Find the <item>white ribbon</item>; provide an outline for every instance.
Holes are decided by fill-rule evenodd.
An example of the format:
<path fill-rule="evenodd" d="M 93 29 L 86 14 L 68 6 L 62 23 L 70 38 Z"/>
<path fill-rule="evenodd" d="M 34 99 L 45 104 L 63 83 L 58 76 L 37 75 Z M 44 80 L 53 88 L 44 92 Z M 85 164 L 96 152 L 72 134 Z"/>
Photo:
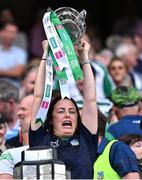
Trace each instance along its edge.
<path fill-rule="evenodd" d="M 46 76 L 45 81 L 44 94 L 39 110 L 36 117 L 36 122 L 42 121 L 40 122 L 44 123 L 46 118 L 46 117 L 49 107 L 51 100 L 52 93 L 53 79 L 53 68 L 52 64 L 51 57 L 48 57 L 48 59 L 46 63 Z"/>
<path fill-rule="evenodd" d="M 62 68 L 69 68 L 69 64 L 67 62 L 66 56 L 64 51 L 63 50 L 63 44 L 60 39 L 58 35 L 54 26 L 50 20 L 50 16 L 51 12 L 47 12 L 47 14 L 46 12 L 43 18 L 43 22 L 45 33 L 47 38 L 52 51 L 56 60 L 57 64 L 58 64 L 61 71 L 64 69 Z"/>
<path fill-rule="evenodd" d="M 67 56 L 63 49 L 63 44 L 59 37 L 55 28 L 53 24 L 50 20 L 50 16 L 51 12 L 46 12 L 43 18 L 43 22 L 45 33 L 54 56 L 59 67 L 61 71 L 65 68 L 66 72 L 68 80 L 64 80 L 65 79 L 59 79 L 59 82 L 61 94 L 62 100 L 65 96 L 66 97 L 70 98 L 69 81 L 67 81 L 71 79 L 75 79 L 73 77 L 72 71 L 70 69 L 70 67 Z M 69 75 L 68 71 L 71 71 Z M 75 83 L 75 80 L 74 81 Z"/>

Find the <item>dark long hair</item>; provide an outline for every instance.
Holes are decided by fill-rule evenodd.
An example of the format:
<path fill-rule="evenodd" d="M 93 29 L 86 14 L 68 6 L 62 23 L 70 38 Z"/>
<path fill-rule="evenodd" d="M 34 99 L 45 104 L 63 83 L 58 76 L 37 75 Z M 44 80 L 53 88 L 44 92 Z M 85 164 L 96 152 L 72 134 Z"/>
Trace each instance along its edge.
<path fill-rule="evenodd" d="M 55 104 L 60 100 L 62 99 L 60 95 L 52 99 L 52 101 L 51 101 L 47 116 L 47 118 L 45 122 L 45 126 L 48 128 L 49 132 L 53 134 L 53 129 L 52 116 Z M 79 133 L 79 129 L 81 128 L 79 128 L 81 123 L 81 119 L 80 115 L 79 110 L 76 103 L 72 98 L 70 99 L 66 97 L 63 99 L 67 99 L 71 101 L 75 106 L 77 113 L 77 127 L 75 133 L 76 134 L 78 135 Z"/>
<path fill-rule="evenodd" d="M 131 135 L 125 135 L 118 138 L 119 140 L 124 142 L 125 143 L 129 146 L 132 145 L 138 141 L 142 141 L 142 136 L 134 134 L 129 134 Z"/>

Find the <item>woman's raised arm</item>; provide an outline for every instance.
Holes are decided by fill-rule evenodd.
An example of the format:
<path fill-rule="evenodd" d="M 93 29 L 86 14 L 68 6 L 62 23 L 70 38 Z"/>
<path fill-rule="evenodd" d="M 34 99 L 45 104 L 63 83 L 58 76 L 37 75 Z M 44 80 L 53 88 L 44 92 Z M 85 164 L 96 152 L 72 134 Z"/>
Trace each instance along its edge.
<path fill-rule="evenodd" d="M 79 59 L 80 63 L 81 63 L 84 76 L 83 89 L 84 103 L 81 115 L 82 121 L 82 122 L 85 126 L 92 134 L 96 134 L 97 133 L 98 125 L 97 105 L 96 102 L 96 87 L 95 80 L 90 63 L 89 58 L 89 54 L 90 44 L 89 44 L 85 41 L 81 41 L 81 46 L 78 51 Z"/>
<path fill-rule="evenodd" d="M 32 130 L 36 130 L 42 125 L 39 121 L 39 123 L 36 123 L 36 116 L 40 107 L 40 106 L 42 99 L 44 91 L 45 81 L 46 64 L 46 60 L 48 56 L 48 42 L 49 41 L 46 40 L 42 41 L 43 50 L 43 52 L 44 50 L 43 55 L 38 69 L 35 83 L 34 92 L 34 98 L 32 114 L 31 128 Z"/>

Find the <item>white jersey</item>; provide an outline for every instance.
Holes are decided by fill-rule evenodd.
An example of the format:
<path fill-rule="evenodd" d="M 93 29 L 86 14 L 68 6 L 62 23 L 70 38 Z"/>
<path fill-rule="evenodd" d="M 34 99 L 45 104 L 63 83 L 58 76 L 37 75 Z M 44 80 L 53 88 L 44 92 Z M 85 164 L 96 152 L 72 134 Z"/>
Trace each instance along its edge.
<path fill-rule="evenodd" d="M 1 154 L 0 159 L 0 174 L 9 174 L 13 176 L 13 171 L 14 167 L 17 163 L 21 162 L 22 158 L 21 160 L 21 152 L 28 149 L 30 147 L 27 145 L 25 146 L 23 146 L 15 148 L 8 149 Z"/>
<path fill-rule="evenodd" d="M 0 45 L 0 69 L 2 70 L 6 70 L 10 69 L 9 70 L 13 68 L 17 65 L 26 65 L 27 63 L 27 52 L 23 49 L 16 46 L 13 46 L 7 50 L 4 49 L 2 45 Z"/>

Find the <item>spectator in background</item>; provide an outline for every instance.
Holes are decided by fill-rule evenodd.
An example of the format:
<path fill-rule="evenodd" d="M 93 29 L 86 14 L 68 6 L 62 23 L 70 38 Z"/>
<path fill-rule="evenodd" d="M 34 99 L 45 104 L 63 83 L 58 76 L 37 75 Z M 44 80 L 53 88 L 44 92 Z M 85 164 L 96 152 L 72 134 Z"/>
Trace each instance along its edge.
<path fill-rule="evenodd" d="M 114 54 L 114 52 L 117 46 L 121 43 L 122 43 L 123 39 L 122 41 L 122 36 L 121 36 L 117 34 L 112 34 L 110 35 L 106 38 L 105 43 L 106 48 L 110 49 Z"/>
<path fill-rule="evenodd" d="M 19 105 L 19 108 L 17 112 L 18 117 L 20 122 L 20 132 L 17 134 L 18 135 L 6 141 L 7 143 L 8 144 L 13 147 L 18 147 L 23 145 L 27 145 L 29 144 L 28 141 L 28 132 L 31 119 L 31 115 L 33 100 L 33 94 L 28 94 L 21 98 Z"/>
<path fill-rule="evenodd" d="M 131 32 L 125 32 L 121 35 L 122 39 L 122 42 L 130 44 L 134 44 L 134 42 L 133 33 Z"/>
<path fill-rule="evenodd" d="M 105 137 L 106 126 L 109 121 L 109 117 L 107 117 L 99 113 L 98 114 L 98 128 L 99 144 L 97 154 L 97 159 L 94 164 L 94 180 L 103 179 L 139 179 L 139 169 L 137 159 L 134 153 L 136 153 L 134 151 L 123 142 L 117 140 L 113 140 L 111 141 Z M 121 131 L 121 129 L 117 128 L 116 131 Z M 128 126 L 126 131 L 130 131 L 129 130 Z"/>
<path fill-rule="evenodd" d="M 139 63 L 137 62 L 138 54 L 138 50 L 136 46 L 132 44 L 124 43 L 122 43 L 118 45 L 115 50 L 115 55 L 123 60 L 128 66 L 128 71 L 132 81 L 134 87 L 138 90 L 139 90 L 140 94 L 142 91 L 142 76 L 134 70 L 135 66 Z"/>
<path fill-rule="evenodd" d="M 17 115 L 18 106 L 19 100 L 19 89 L 10 79 L 2 78 L 4 79 L 0 79 L 0 113 L 2 113 L 6 114 L 7 120 L 7 126 L 6 139 L 9 139 L 17 135 L 19 131 L 19 121 Z"/>
<path fill-rule="evenodd" d="M 132 86 L 132 81 L 128 73 L 128 66 L 126 62 L 119 58 L 115 57 L 110 61 L 110 62 L 108 66 L 108 70 L 114 82 L 116 87 L 118 87 L 124 85 L 128 86 Z"/>
<path fill-rule="evenodd" d="M 101 62 L 101 63 L 107 67 L 111 60 L 112 60 L 113 56 L 114 56 L 112 51 L 110 49 L 106 48 L 102 49 L 98 54 L 99 55 L 95 57 Z"/>
<path fill-rule="evenodd" d="M 98 150 L 98 157 L 94 164 L 94 180 L 103 179 L 140 179 L 140 169 L 138 165 L 137 159 L 141 159 L 142 157 L 142 151 L 141 153 L 142 147 L 142 136 L 141 138 L 137 136 L 133 136 L 129 142 L 130 138 L 126 140 L 117 138 L 119 139 L 117 140 L 115 139 L 110 141 L 106 138 L 103 138 L 99 145 Z M 120 135 L 123 130 L 123 133 L 134 132 L 134 131 L 138 134 L 142 134 L 142 129 L 140 133 L 140 128 L 136 127 L 139 125 L 136 121 L 134 127 L 129 120 L 128 123 L 126 121 L 125 123 L 125 129 L 123 125 L 123 123 L 125 121 L 120 121 L 109 127 L 111 128 L 115 125 L 116 127 L 113 132 L 118 135 L 119 133 Z M 123 126 L 116 126 L 119 122 Z M 102 126 L 103 126 L 105 125 L 103 122 Z M 102 131 L 104 129 L 101 127 Z M 130 129 L 132 129 L 133 128 L 132 132 Z M 129 126 L 130 124 L 130 128 L 129 130 Z"/>
<path fill-rule="evenodd" d="M 106 66 L 99 61 L 99 55 L 96 55 L 95 52 L 95 48 L 94 50 L 92 46 L 91 45 L 91 50 L 89 52 L 89 58 L 92 59 L 91 64 L 92 69 L 96 80 L 96 90 L 97 100 L 102 99 L 104 99 L 108 97 L 111 93 L 114 88 L 115 88 L 114 83 L 108 71 Z M 88 35 L 86 34 L 82 39 L 87 41 L 87 42 L 91 44 L 91 41 Z"/>
<path fill-rule="evenodd" d="M 10 22 L 15 22 L 16 20 L 13 13 L 11 9 L 7 8 L 5 8 L 1 10 L 0 13 L 0 26 L 2 26 L 7 23 Z M 14 44 L 15 45 L 26 50 L 28 49 L 28 38 L 26 34 L 27 33 L 25 33 L 18 28 L 18 30 L 17 35 L 15 39 Z"/>
<path fill-rule="evenodd" d="M 17 163 L 21 162 L 22 158 L 22 154 L 21 156 L 22 151 L 26 150 L 30 147 L 28 145 L 24 145 L 26 146 L 23 146 L 15 148 L 11 148 L 6 150 L 1 154 L 0 159 L 0 179 L 2 180 L 6 179 L 11 180 L 9 179 L 13 180 L 14 179 L 13 174 L 14 176 L 14 167 Z"/>
<path fill-rule="evenodd" d="M 16 138 L 12 138 L 9 142 L 12 146 L 14 146 L 18 147 L 16 148 L 9 149 L 3 152 L 0 158 L 0 179 L 13 179 L 13 172 L 14 166 L 22 160 L 21 152 L 29 148 L 28 135 L 29 128 L 31 120 L 31 116 L 33 99 L 33 94 L 29 94 L 21 99 L 20 105 L 19 107 L 18 114 L 20 121 L 21 130 L 20 137 L 18 136 Z M 14 140 L 18 140 L 19 142 L 19 137 L 20 139 L 21 146 L 19 147 L 16 146 L 16 141 Z M 9 158 L 6 158 L 7 157 Z"/>
<path fill-rule="evenodd" d="M 140 122 L 142 122 L 142 117 L 137 115 L 138 113 L 138 107 L 139 97 L 137 91 L 133 88 L 124 87 L 118 88 L 112 92 L 113 100 L 113 104 L 114 102 L 114 98 L 116 102 L 117 100 L 117 104 L 121 105 L 121 106 L 119 110 L 120 112 L 122 108 L 123 113 L 123 115 L 121 111 L 121 117 L 119 113 L 119 123 L 122 127 L 115 125 L 118 124 L 117 122 L 113 124 L 106 130 L 105 135 L 106 137 L 103 138 L 98 148 L 98 157 L 94 164 L 94 180 L 99 179 L 140 179 L 139 174 L 140 168 L 139 170 L 137 159 L 141 159 L 142 157 L 141 148 L 142 150 L 141 143 L 142 138 L 137 136 L 138 137 L 134 136 L 131 139 L 131 143 L 127 138 L 127 144 L 125 140 L 121 141 L 122 139 L 115 140 L 116 136 L 115 135 L 122 134 L 122 132 L 127 135 L 133 132 L 133 134 L 138 135 L 142 135 L 142 131 L 140 128 Z M 113 132 L 109 130 L 113 128 Z M 116 126 L 116 128 L 115 129 L 112 127 Z M 133 121 L 134 125 L 131 125 Z M 103 127 L 106 124 L 102 124 Z M 139 147 L 135 147 L 138 146 L 139 144 Z M 127 106 L 125 107 L 122 106 Z"/>
<path fill-rule="evenodd" d="M 117 139 L 123 142 L 129 146 L 132 150 L 136 156 L 136 158 L 138 162 L 140 169 L 140 174 L 142 179 L 142 169 L 141 165 L 142 159 L 142 116 L 138 118 L 140 119 L 139 120 L 131 119 L 125 119 L 114 124 L 109 127 L 108 131 L 112 136 L 115 139 Z"/>
<path fill-rule="evenodd" d="M 23 74 L 27 63 L 27 53 L 25 50 L 14 45 L 14 43 L 18 30 L 17 24 L 9 22 L 2 26 L 0 33 L 1 40 L 0 49 L 0 77 L 6 77 L 10 78 L 17 83 L 19 83 L 19 81 Z"/>
<path fill-rule="evenodd" d="M 28 145 L 29 143 L 28 135 L 30 123 L 31 121 L 32 110 L 33 104 L 33 94 L 29 94 L 29 95 L 24 96 L 20 102 L 18 113 L 18 116 L 20 120 L 20 125 L 21 129 L 20 131 L 21 133 L 20 132 L 21 137 L 21 141 L 23 145 Z"/>
<path fill-rule="evenodd" d="M 118 120 L 118 121 L 128 119 L 128 120 L 131 119 L 137 120 L 141 119 L 141 116 L 139 115 L 140 105 L 140 97 L 137 90 L 133 87 L 124 86 L 120 86 L 113 90 L 110 98 L 110 99 L 113 104 L 112 110 L 113 112 L 116 116 Z M 108 132 L 107 137 L 109 140 L 109 134 Z M 110 137 L 111 139 L 111 136 Z"/>
<path fill-rule="evenodd" d="M 35 80 L 38 68 L 40 62 L 38 58 L 36 59 L 31 60 L 29 64 L 27 66 L 23 76 L 21 80 L 20 96 L 21 97 L 22 97 L 27 94 L 29 93 L 33 93 L 34 89 Z"/>

